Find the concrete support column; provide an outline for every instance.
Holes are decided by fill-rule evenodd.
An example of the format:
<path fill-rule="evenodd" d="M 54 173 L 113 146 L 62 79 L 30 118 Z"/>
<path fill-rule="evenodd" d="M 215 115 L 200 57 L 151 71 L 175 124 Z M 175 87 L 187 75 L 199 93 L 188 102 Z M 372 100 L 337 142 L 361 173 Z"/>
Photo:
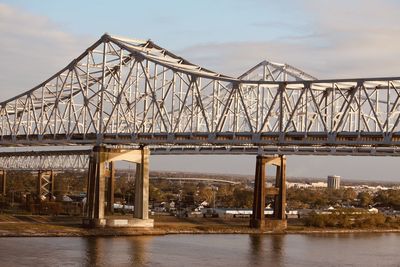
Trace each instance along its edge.
<path fill-rule="evenodd" d="M 147 220 L 148 218 L 149 191 L 149 151 L 146 147 L 141 150 L 141 162 L 136 164 L 135 190 L 135 201 L 134 218 L 143 219 Z"/>
<path fill-rule="evenodd" d="M 274 217 L 272 218 L 279 220 L 286 220 L 286 212 L 285 214 L 286 206 L 286 160 L 285 158 L 281 156 L 279 160 L 280 160 L 280 163 L 278 167 L 277 165 L 276 176 L 275 187 L 279 189 L 277 193 L 279 193 L 274 196 Z"/>
<path fill-rule="evenodd" d="M 114 212 L 114 203 L 115 175 L 115 165 L 114 161 L 113 161 L 109 163 L 109 173 L 107 191 L 107 214 L 113 214 Z"/>
<path fill-rule="evenodd" d="M 108 148 L 104 146 L 95 146 L 90 159 L 88 174 L 87 203 L 87 218 L 82 222 L 86 225 L 93 227 L 102 227 L 106 226 L 113 227 L 153 227 L 153 220 L 148 219 L 149 185 L 149 157 L 150 153 L 147 148 L 143 148 L 135 150 L 130 150 L 114 148 Z M 120 160 L 137 163 L 135 193 L 135 205 L 134 216 L 129 219 L 121 219 L 105 218 L 105 189 L 106 177 L 108 173 L 106 170 L 106 164 L 109 164 L 109 174 L 107 198 L 107 213 L 113 212 L 113 208 L 114 198 L 113 200 L 114 190 L 115 168 L 114 162 Z"/>
<path fill-rule="evenodd" d="M 282 230 L 286 228 L 286 216 L 285 212 L 286 204 L 286 158 L 283 156 L 262 156 L 257 156 L 255 178 L 255 183 L 253 203 L 253 211 L 250 223 L 250 227 L 262 229 L 266 228 L 269 230 Z M 276 167 L 275 186 L 266 188 L 266 165 L 272 165 Z M 267 196 L 273 196 L 274 200 L 274 209 L 272 218 L 266 220 L 264 212 L 265 206 L 265 200 Z"/>
<path fill-rule="evenodd" d="M 106 172 L 105 165 L 106 163 L 104 159 L 104 153 L 99 152 L 101 153 L 97 153 L 97 160 L 96 164 L 97 172 L 95 187 L 96 195 L 95 193 L 94 219 L 100 220 L 104 219 L 105 197 L 105 176 Z M 100 147 L 100 150 L 102 150 L 102 147 Z"/>
<path fill-rule="evenodd" d="M 6 174 L 7 174 L 6 170 L 2 170 L 0 171 L 1 179 L 1 193 L 4 197 L 6 194 Z"/>
<path fill-rule="evenodd" d="M 252 216 L 250 222 L 250 226 L 254 228 L 264 228 L 265 222 L 264 216 L 265 202 L 265 181 L 266 183 L 265 174 L 265 166 L 264 157 L 259 155 L 256 159 L 255 183 L 254 185 L 253 206 Z"/>
<path fill-rule="evenodd" d="M 95 146 L 93 150 L 89 163 L 88 178 L 87 203 L 87 217 L 88 221 L 87 223 L 91 226 L 104 226 L 105 222 L 104 217 L 104 211 L 105 189 L 105 147 L 99 146 Z"/>
<path fill-rule="evenodd" d="M 96 173 L 96 161 L 95 156 L 96 155 L 92 154 L 89 159 L 89 164 L 87 182 L 87 190 L 86 203 L 85 212 L 88 219 L 93 219 L 94 217 L 94 199 L 95 193 Z"/>

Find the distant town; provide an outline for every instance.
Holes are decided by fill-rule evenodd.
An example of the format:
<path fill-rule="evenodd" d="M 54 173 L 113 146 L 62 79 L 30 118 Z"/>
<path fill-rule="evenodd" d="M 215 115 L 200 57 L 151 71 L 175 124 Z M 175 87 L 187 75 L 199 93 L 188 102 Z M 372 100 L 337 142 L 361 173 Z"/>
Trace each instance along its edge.
<path fill-rule="evenodd" d="M 335 175 L 330 175 L 321 179 L 310 178 L 288 177 L 287 188 L 287 199 L 286 216 L 293 225 L 301 225 L 317 227 L 398 227 L 400 212 L 400 185 L 392 182 L 362 182 L 347 180 Z M 254 177 L 250 176 L 156 171 L 150 173 L 150 216 L 198 217 L 223 218 L 247 218 L 251 216 L 254 184 Z M 38 199 L 36 193 L 36 179 L 33 172 L 8 172 L 7 191 L 0 197 L 0 205 L 2 213 L 19 214 L 62 215 L 83 216 L 86 197 L 86 184 L 85 173 L 75 172 L 60 173 L 56 175 L 54 194 L 46 199 Z M 114 197 L 115 197 L 114 212 L 121 215 L 132 213 L 134 208 L 134 173 L 130 170 L 119 170 L 116 174 Z M 274 198 L 267 198 L 266 216 L 272 213 Z M 271 178 L 267 177 L 267 188 L 274 186 Z"/>

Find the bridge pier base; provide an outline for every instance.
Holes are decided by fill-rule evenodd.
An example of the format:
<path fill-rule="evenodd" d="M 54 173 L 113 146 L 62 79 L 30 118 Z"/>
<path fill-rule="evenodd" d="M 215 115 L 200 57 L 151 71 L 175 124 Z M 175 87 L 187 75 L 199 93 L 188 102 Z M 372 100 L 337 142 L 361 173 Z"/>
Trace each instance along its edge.
<path fill-rule="evenodd" d="M 6 174 L 7 174 L 6 170 L 0 170 L 0 177 L 1 181 L 0 183 L 1 187 L 1 191 L 0 191 L 2 195 L 2 196 L 6 196 Z"/>
<path fill-rule="evenodd" d="M 286 158 L 283 156 L 264 156 L 258 155 L 256 161 L 255 182 L 253 202 L 253 210 L 250 222 L 250 227 L 265 230 L 279 231 L 286 229 L 287 225 L 285 210 L 286 206 Z M 271 165 L 276 166 L 275 186 L 271 187 L 266 187 L 266 165 Z M 274 210 L 272 216 L 267 219 L 264 213 L 265 205 L 265 200 L 267 196 L 274 196 Z"/>
<path fill-rule="evenodd" d="M 132 150 L 108 148 L 104 146 L 97 146 L 93 148 L 93 152 L 90 159 L 88 175 L 87 208 L 87 218 L 83 219 L 83 224 L 90 227 L 153 227 L 154 221 L 148 218 L 149 186 L 149 157 L 150 153 L 148 149 L 144 148 Z M 108 184 L 107 203 L 107 213 L 113 211 L 114 175 L 115 169 L 114 162 L 121 160 L 136 163 L 135 196 L 134 216 L 130 219 L 114 219 L 105 217 L 105 192 L 106 176 L 109 176 Z M 108 172 L 106 169 L 108 163 L 110 167 Z"/>

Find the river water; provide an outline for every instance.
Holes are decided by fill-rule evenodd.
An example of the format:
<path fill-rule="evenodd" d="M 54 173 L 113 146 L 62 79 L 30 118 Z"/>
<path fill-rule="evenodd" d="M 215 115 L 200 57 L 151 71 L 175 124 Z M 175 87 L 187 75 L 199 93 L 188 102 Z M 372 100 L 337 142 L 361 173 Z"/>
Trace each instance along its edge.
<path fill-rule="evenodd" d="M 179 235 L 97 238 L 87 238 L 73 237 L 57 238 L 53 237 L 45 238 L 0 238 L 0 266 L 205 266 L 209 267 L 214 266 L 313 266 L 400 266 L 400 234 L 375 234 L 343 234 L 303 235 L 299 234 L 281 235 Z"/>

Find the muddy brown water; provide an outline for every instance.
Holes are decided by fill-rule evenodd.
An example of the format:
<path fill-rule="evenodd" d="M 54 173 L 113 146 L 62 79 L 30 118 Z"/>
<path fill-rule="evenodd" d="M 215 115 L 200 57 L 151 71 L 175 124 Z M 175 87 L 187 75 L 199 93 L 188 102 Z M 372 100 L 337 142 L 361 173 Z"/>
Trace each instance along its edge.
<path fill-rule="evenodd" d="M 145 236 L 127 237 L 95 237 L 91 238 L 79 237 L 34 237 L 0 238 L 0 266 L 209 266 L 313 266 L 400 266 L 400 233 L 358 233 L 356 234 L 300 234 L 278 235 L 234 235 L 226 234 Z"/>

